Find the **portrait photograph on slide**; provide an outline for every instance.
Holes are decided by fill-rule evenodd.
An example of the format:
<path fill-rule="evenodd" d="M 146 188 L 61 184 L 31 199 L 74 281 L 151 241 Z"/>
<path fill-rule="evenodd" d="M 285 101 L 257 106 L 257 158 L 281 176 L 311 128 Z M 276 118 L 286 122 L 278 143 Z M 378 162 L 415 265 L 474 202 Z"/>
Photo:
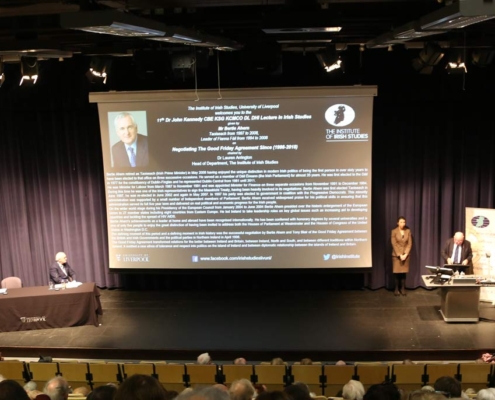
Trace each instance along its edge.
<path fill-rule="evenodd" d="M 127 168 L 132 167 L 144 167 L 148 165 L 148 145 L 147 128 L 146 111 L 125 111 L 121 112 L 108 112 L 109 134 L 110 144 L 111 148 L 112 166 L 116 168 L 121 167 Z"/>

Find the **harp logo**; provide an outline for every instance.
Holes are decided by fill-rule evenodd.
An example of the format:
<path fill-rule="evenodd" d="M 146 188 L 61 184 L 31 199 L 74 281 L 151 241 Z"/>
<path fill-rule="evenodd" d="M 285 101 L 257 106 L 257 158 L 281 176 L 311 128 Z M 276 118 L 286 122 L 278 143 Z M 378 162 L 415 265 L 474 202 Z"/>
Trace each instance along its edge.
<path fill-rule="evenodd" d="M 356 115 L 354 109 L 348 105 L 344 104 L 335 104 L 327 109 L 325 113 L 325 118 L 328 123 L 333 126 L 338 127 L 342 127 L 346 126 L 350 124 L 354 121 Z"/>
<path fill-rule="evenodd" d="M 476 216 L 471 219 L 471 221 L 472 225 L 477 228 L 485 228 L 489 226 L 490 222 L 490 221 L 487 217 L 481 216 Z"/>

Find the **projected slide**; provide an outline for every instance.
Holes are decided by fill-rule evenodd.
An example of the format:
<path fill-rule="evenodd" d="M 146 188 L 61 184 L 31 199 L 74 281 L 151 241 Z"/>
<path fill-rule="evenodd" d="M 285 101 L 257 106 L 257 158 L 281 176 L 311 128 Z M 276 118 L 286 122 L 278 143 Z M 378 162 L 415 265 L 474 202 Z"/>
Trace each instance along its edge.
<path fill-rule="evenodd" d="M 302 96 L 295 90 L 277 95 L 277 89 L 269 96 L 253 97 L 251 91 L 220 99 L 183 100 L 180 96 L 166 100 L 129 100 L 128 94 L 122 94 L 122 103 L 114 93 L 111 101 L 99 101 L 106 194 L 110 267 L 117 269 L 215 269 L 363 268 L 371 267 L 371 184 L 372 96 L 314 96 Z"/>

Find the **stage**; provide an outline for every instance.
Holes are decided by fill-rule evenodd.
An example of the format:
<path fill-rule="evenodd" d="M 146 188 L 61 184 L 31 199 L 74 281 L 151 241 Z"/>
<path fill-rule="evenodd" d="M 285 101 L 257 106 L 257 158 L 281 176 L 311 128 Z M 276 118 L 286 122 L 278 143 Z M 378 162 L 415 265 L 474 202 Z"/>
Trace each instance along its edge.
<path fill-rule="evenodd" d="M 291 291 L 179 291 L 149 292 L 100 289 L 103 312 L 99 328 L 91 325 L 77 327 L 0 333 L 0 350 L 4 357 L 38 357 L 45 354 L 55 358 L 190 361 L 203 352 L 209 352 L 214 361 L 223 362 L 243 356 L 250 361 L 267 361 L 274 357 L 281 357 L 287 361 L 298 361 L 305 356 L 317 361 L 330 362 L 342 359 L 348 361 L 393 361 L 408 358 L 415 360 L 473 360 L 495 349 L 494 321 L 495 309 L 491 303 L 480 303 L 480 321 L 476 323 L 445 323 L 440 313 L 440 291 L 420 288 L 408 291 L 408 296 L 395 297 L 392 292 L 383 289 L 377 290 Z"/>

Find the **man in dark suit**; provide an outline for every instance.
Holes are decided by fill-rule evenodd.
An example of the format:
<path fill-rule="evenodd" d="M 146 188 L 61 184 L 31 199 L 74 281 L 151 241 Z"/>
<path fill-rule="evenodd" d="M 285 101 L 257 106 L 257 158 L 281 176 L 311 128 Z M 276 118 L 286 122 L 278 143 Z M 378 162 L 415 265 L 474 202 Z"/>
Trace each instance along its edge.
<path fill-rule="evenodd" d="M 116 116 L 114 123 L 116 132 L 121 141 L 112 146 L 113 167 L 142 167 L 147 166 L 149 162 L 148 149 L 148 140 L 147 136 L 138 133 L 138 127 L 133 117 L 130 113 L 124 112 Z"/>
<path fill-rule="evenodd" d="M 472 260 L 473 256 L 472 252 L 471 243 L 467 240 L 464 239 L 464 234 L 461 232 L 456 232 L 453 238 L 449 239 L 445 244 L 442 250 L 441 255 L 446 264 L 461 264 L 466 266 L 465 271 L 466 274 L 473 274 L 473 267 Z"/>
<path fill-rule="evenodd" d="M 70 266 L 67 261 L 67 257 L 65 253 L 60 252 L 55 255 L 56 261 L 50 268 L 50 280 L 56 284 L 64 283 L 74 281 L 76 280 L 74 270 Z"/>

